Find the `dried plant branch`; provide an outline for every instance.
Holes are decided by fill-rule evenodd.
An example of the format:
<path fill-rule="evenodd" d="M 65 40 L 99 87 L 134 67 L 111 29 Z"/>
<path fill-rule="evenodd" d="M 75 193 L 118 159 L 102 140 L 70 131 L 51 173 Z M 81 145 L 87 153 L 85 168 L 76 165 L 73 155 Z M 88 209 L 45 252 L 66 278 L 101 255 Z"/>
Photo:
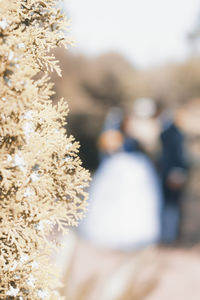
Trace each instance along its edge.
<path fill-rule="evenodd" d="M 0 299 L 34 300 L 43 299 L 62 299 L 56 290 L 59 285 L 52 268 L 49 264 L 48 258 L 56 242 L 47 238 L 56 225 L 62 233 L 67 232 L 69 226 L 76 226 L 86 210 L 86 202 L 87 194 L 84 189 L 88 186 L 89 176 L 88 172 L 83 168 L 77 154 L 79 146 L 71 136 L 67 136 L 64 128 L 66 116 L 68 109 L 66 102 L 61 100 L 56 107 L 51 104 L 52 84 L 48 80 L 48 71 L 55 71 L 60 75 L 61 71 L 55 57 L 49 54 L 52 49 L 58 46 L 68 47 L 71 42 L 66 33 L 69 27 L 69 23 L 57 6 L 57 1 L 51 0 L 0 0 L 0 209 Z M 36 80 L 34 76 L 43 71 L 43 77 Z"/>

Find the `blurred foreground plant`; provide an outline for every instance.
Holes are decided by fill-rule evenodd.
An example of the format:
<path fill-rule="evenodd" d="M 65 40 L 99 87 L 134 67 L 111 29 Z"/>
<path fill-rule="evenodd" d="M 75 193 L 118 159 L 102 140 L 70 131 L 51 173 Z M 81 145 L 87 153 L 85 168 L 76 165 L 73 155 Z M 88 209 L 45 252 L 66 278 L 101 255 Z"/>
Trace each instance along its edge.
<path fill-rule="evenodd" d="M 58 46 L 67 47 L 71 42 L 66 36 L 65 31 L 69 26 L 68 22 L 57 7 L 57 1 L 51 0 L 16 0 L 10 1 L 0 0 L 0 208 L 0 299 L 32 300 L 37 299 L 62 299 L 56 291 L 59 284 L 48 261 L 52 249 L 57 241 L 47 239 L 56 224 L 60 232 L 65 233 L 69 226 L 76 226 L 85 211 L 87 194 L 84 190 L 88 185 L 89 176 L 87 171 L 81 167 L 81 163 L 77 155 L 78 144 L 72 138 L 67 136 L 64 128 L 66 115 L 68 110 L 66 103 L 62 100 L 56 106 L 52 106 L 50 98 L 52 94 L 52 86 L 48 78 L 48 71 L 55 71 L 60 75 L 60 69 L 53 55 L 49 54 L 50 50 Z"/>

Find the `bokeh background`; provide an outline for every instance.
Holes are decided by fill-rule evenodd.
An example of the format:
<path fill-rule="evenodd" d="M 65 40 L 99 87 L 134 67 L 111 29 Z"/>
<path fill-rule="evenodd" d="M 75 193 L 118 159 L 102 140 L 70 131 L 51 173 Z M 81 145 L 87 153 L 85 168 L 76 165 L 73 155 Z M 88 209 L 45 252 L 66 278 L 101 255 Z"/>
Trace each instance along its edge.
<path fill-rule="evenodd" d="M 96 142 L 97 138 L 101 131 L 104 120 L 109 108 L 115 106 L 130 107 L 136 98 L 140 97 L 161 98 L 169 108 L 177 107 L 184 114 L 183 129 L 187 137 L 187 153 L 192 167 L 190 173 L 190 180 L 183 204 L 185 208 L 182 229 L 182 240 L 186 243 L 194 243 L 200 241 L 200 203 L 199 199 L 200 191 L 199 181 L 200 153 L 200 23 L 200 2 L 196 0 L 172 0 L 166 1 L 152 0 L 116 1 L 112 0 L 96 1 L 89 0 L 81 1 L 75 0 L 71 1 L 65 0 L 63 9 L 70 18 L 72 23 L 70 34 L 75 40 L 75 46 L 67 51 L 61 49 L 56 52 L 62 68 L 62 79 L 54 75 L 53 79 L 55 83 L 56 99 L 63 97 L 68 101 L 70 110 L 68 118 L 68 126 L 69 130 L 81 144 L 80 153 L 84 166 L 93 171 L 98 167 L 98 156 Z"/>
<path fill-rule="evenodd" d="M 101 131 L 105 117 L 111 107 L 118 106 L 126 109 L 132 106 L 136 98 L 147 97 L 154 99 L 161 99 L 167 108 L 172 109 L 176 108 L 181 116 L 181 129 L 186 137 L 186 154 L 190 165 L 189 178 L 182 202 L 182 213 L 181 234 L 179 244 L 180 250 L 174 250 L 173 255 L 164 250 L 163 256 L 172 255 L 172 260 L 181 265 L 175 266 L 176 271 L 169 276 L 174 276 L 174 281 L 179 281 L 176 277 L 179 269 L 183 268 L 182 273 L 199 273 L 192 268 L 199 260 L 185 253 L 183 249 L 187 248 L 196 250 L 200 241 L 200 102 L 200 2 L 196 0 L 122 0 L 86 0 L 82 1 L 74 0 L 64 0 L 63 9 L 72 21 L 72 29 L 69 34 L 75 39 L 75 45 L 67 52 L 62 49 L 56 50 L 56 55 L 60 62 L 62 69 L 62 79 L 53 74 L 56 96 L 54 102 L 59 98 L 64 97 L 69 103 L 70 113 L 68 117 L 68 132 L 73 134 L 80 143 L 80 155 L 84 166 L 94 172 L 98 166 L 97 139 Z M 134 297 L 130 295 L 121 299 L 148 299 L 142 296 Z M 182 299 L 177 296 L 166 294 L 167 299 Z M 161 298 L 155 296 L 151 299 L 165 299 L 163 293 Z M 197 300 L 199 296 L 195 296 L 186 299 Z M 186 267 L 182 266 L 182 261 L 185 262 Z M 86 297 L 81 299 L 90 299 Z"/>

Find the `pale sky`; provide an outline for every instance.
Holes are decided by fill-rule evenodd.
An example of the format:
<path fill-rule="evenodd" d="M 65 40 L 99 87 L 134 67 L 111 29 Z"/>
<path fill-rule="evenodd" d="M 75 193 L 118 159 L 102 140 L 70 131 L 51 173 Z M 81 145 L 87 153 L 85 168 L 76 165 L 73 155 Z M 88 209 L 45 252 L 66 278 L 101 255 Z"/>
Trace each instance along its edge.
<path fill-rule="evenodd" d="M 181 60 L 189 54 L 189 48 L 186 39 L 186 34 L 192 29 L 196 22 L 200 9 L 200 0 L 65 0 L 65 5 L 72 22 L 72 30 L 71 34 L 76 41 L 77 45 L 73 51 L 87 54 L 88 55 L 98 55 L 110 51 L 115 51 L 120 53 L 127 57 L 133 64 L 141 68 L 173 61 Z"/>

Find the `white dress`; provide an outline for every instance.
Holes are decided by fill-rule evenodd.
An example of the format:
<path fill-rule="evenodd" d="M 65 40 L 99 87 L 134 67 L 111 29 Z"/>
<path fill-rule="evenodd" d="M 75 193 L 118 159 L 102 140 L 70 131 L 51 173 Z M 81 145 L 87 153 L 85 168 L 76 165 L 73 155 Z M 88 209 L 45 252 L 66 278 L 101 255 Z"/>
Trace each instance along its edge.
<path fill-rule="evenodd" d="M 122 152 L 112 156 L 104 161 L 94 175 L 90 190 L 89 209 L 85 219 L 80 226 L 79 230 L 82 235 L 96 244 L 114 249 L 128 250 L 152 244 L 159 240 L 160 234 L 160 213 L 162 198 L 157 178 L 155 172 L 151 163 L 147 157 L 140 153 L 128 153 Z"/>

